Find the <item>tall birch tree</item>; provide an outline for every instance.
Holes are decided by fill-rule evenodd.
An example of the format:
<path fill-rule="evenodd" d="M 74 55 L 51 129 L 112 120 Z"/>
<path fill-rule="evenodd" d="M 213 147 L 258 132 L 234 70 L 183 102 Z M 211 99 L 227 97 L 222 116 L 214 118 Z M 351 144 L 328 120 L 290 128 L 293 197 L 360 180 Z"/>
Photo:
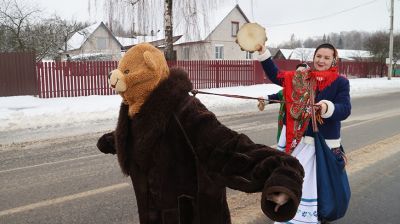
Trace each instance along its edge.
<path fill-rule="evenodd" d="M 165 38 L 165 55 L 168 60 L 175 60 L 176 58 L 173 49 L 173 29 L 177 23 L 184 23 L 182 27 L 185 27 L 185 35 L 192 35 L 192 37 L 197 35 L 205 28 L 198 25 L 203 23 L 206 27 L 211 17 L 206 15 L 223 3 L 229 0 L 89 0 L 88 8 L 89 12 L 95 12 L 102 8 L 109 21 L 117 21 L 128 26 L 132 31 L 132 33 L 146 35 L 150 33 L 155 33 L 163 27 Z M 198 16 L 200 12 L 203 16 Z M 201 19 L 204 21 L 199 21 Z"/>

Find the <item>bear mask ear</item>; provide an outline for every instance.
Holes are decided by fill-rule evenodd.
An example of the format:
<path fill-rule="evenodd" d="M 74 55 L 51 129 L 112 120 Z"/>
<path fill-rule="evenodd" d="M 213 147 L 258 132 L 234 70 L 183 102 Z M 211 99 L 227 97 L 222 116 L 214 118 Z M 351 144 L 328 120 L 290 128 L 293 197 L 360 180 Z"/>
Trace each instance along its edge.
<path fill-rule="evenodd" d="M 149 69 L 150 69 L 154 71 L 156 70 L 156 63 L 151 52 L 147 51 L 146 50 L 143 54 L 143 55 L 145 62 Z"/>

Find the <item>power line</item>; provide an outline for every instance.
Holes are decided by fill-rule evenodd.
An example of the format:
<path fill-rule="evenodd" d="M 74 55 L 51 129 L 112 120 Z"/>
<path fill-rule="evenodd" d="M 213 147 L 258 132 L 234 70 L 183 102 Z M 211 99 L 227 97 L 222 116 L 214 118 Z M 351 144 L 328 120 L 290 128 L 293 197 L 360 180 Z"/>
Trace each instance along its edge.
<path fill-rule="evenodd" d="M 380 0 L 373 0 L 353 7 L 351 8 L 340 11 L 323 16 L 317 17 L 312 18 L 298 21 L 294 22 L 284 23 L 278 24 L 268 25 L 268 27 L 274 27 L 290 25 L 302 23 L 309 22 L 311 21 L 323 19 L 341 14 L 359 8 L 373 3 L 378 1 Z"/>

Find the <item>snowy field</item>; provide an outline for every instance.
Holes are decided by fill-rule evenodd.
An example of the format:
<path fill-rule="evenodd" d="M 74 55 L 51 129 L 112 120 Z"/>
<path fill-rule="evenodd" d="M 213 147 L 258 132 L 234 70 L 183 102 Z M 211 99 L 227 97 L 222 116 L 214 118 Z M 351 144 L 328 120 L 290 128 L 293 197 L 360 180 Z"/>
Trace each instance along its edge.
<path fill-rule="evenodd" d="M 28 96 L 0 97 L 0 133 L 12 133 L 16 135 L 24 133 L 28 135 L 30 131 L 39 130 L 49 130 L 54 129 L 58 134 L 62 135 L 63 130 L 69 128 L 74 132 L 78 129 L 85 133 L 90 132 L 103 131 L 100 129 L 112 129 L 115 125 L 121 100 L 120 96 L 116 95 L 112 96 L 94 96 L 67 98 L 58 98 L 44 99 Z M 197 96 L 211 111 L 220 116 L 257 111 L 257 101 L 199 94 Z M 376 78 L 372 79 L 350 79 L 351 91 L 351 97 L 361 97 L 371 95 L 400 91 L 400 78 L 392 78 L 392 80 L 387 80 L 387 78 Z M 203 89 L 203 91 L 218 93 L 222 93 L 240 95 L 255 97 L 264 96 L 278 91 L 282 87 L 272 84 L 262 84 L 260 85 L 233 87 L 214 89 Z M 0 144 L 11 143 L 8 141 L 4 142 L 6 137 L 0 138 Z M 270 105 L 265 109 L 267 109 L 274 106 Z"/>

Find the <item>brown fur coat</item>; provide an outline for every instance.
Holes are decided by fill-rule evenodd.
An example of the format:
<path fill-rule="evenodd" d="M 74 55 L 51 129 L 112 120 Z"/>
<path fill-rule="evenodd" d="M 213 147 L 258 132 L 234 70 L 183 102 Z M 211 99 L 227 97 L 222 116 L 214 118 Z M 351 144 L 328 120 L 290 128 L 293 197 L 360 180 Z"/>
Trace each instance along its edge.
<path fill-rule="evenodd" d="M 302 184 L 304 173 L 301 165 L 295 158 L 266 146 L 253 143 L 246 135 L 235 132 L 220 123 L 215 116 L 196 98 L 187 93 L 193 88 L 185 71 L 178 69 L 172 69 L 169 78 L 163 81 L 149 96 L 138 113 L 132 119 L 128 117 L 128 106 L 122 104 L 116 131 L 102 136 L 99 140 L 97 146 L 103 153 L 116 153 L 123 173 L 130 176 L 135 190 L 141 224 L 156 223 L 230 223 L 229 209 L 226 200 L 226 187 L 246 192 L 263 192 L 263 198 L 261 204 L 262 209 L 271 219 L 279 221 L 290 220 L 295 214 L 300 201 Z M 266 195 L 273 192 L 286 192 L 290 197 L 290 201 L 279 209 L 277 213 L 273 212 L 274 203 L 266 200 Z M 185 140 L 185 132 L 189 140 Z"/>

